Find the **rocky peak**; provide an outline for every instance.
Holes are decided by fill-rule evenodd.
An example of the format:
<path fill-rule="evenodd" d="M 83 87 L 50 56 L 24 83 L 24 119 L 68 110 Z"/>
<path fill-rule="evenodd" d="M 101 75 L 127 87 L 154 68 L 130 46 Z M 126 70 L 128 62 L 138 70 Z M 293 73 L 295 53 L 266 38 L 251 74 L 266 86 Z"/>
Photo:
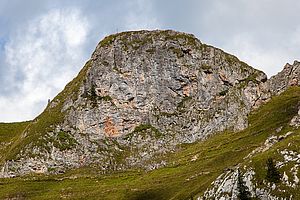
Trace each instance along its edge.
<path fill-rule="evenodd" d="M 35 141 L 27 139 L 21 146 L 13 161 L 6 161 L 2 171 L 2 176 L 9 176 L 37 172 L 49 173 L 50 168 L 53 174 L 57 171 L 96 163 L 102 170 L 119 170 L 134 167 L 140 167 L 151 169 L 165 165 L 164 161 L 157 163 L 154 158 L 159 155 L 174 150 L 178 144 L 190 143 L 207 138 L 209 135 L 226 130 L 242 130 L 248 126 L 247 117 L 251 110 L 259 105 L 269 97 L 263 92 L 267 90 L 267 79 L 264 73 L 249 66 L 235 57 L 217 48 L 202 43 L 193 35 L 169 30 L 163 31 L 137 31 L 114 34 L 103 39 L 97 46 L 90 60 L 80 73 L 50 104 L 42 115 L 38 117 L 24 133 L 27 138 L 32 137 Z M 55 113 L 63 113 L 56 117 Z"/>
<path fill-rule="evenodd" d="M 300 62 L 298 61 L 294 61 L 294 62 L 292 65 L 288 63 L 285 65 L 283 70 L 276 75 L 271 77 L 269 81 L 268 81 L 271 94 L 274 95 L 280 94 L 281 93 L 286 90 L 289 86 L 295 86 L 300 84 L 299 80 L 300 78 Z"/>
<path fill-rule="evenodd" d="M 240 99 L 233 97 L 240 94 L 244 107 L 238 109 L 246 109 L 245 114 L 249 112 L 258 98 L 260 83 L 266 80 L 265 74 L 252 68 L 235 57 L 226 53 L 219 49 L 203 44 L 192 35 L 173 31 L 141 31 L 121 33 L 109 36 L 100 42 L 92 56 L 92 66 L 88 72 L 86 81 L 83 86 L 82 93 L 77 101 L 80 105 L 88 103 L 88 109 L 77 106 L 71 114 L 72 118 L 68 122 L 82 131 L 86 131 L 86 127 L 90 127 L 94 124 L 101 123 L 96 129 L 88 129 L 99 136 L 99 127 L 103 137 L 112 137 L 125 135 L 131 133 L 139 124 L 153 124 L 162 131 L 169 129 L 167 121 L 176 121 L 175 117 L 188 119 L 197 118 L 200 113 L 204 114 L 207 119 L 214 113 L 213 109 L 218 107 L 219 113 L 217 118 L 227 116 L 225 120 L 219 121 L 218 132 L 231 127 L 237 130 L 245 128 L 247 123 L 245 119 L 238 123 L 235 122 L 241 118 L 233 115 L 226 115 L 225 104 L 241 104 Z M 202 132 L 194 127 L 200 120 L 194 120 L 192 124 L 184 119 L 179 127 L 193 127 L 192 135 L 199 135 L 192 140 L 202 138 L 212 131 L 210 127 Z M 194 111 L 187 112 L 186 104 L 199 110 L 197 115 Z M 79 117 L 74 121 L 74 115 L 90 119 L 83 122 Z M 94 112 L 95 121 L 91 120 L 90 112 Z M 95 96 L 94 102 L 90 102 L 88 96 Z M 84 124 L 85 127 L 79 126 L 79 123 Z M 207 125 L 201 123 L 201 128 Z"/>

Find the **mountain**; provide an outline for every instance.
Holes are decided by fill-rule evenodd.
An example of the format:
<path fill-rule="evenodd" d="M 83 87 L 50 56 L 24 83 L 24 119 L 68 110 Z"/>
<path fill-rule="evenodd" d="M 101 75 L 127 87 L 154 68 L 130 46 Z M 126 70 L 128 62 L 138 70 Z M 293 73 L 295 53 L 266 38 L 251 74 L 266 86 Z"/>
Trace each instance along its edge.
<path fill-rule="evenodd" d="M 7 198 L 37 198 L 41 196 L 46 199 L 68 198 L 115 199 L 236 199 L 242 194 L 260 199 L 300 198 L 298 190 L 298 163 L 300 156 L 297 146 L 299 134 L 298 128 L 300 117 L 298 112 L 300 95 L 298 86 L 299 62 L 284 67 L 283 71 L 268 79 L 264 73 L 251 67 L 234 56 L 214 47 L 204 44 L 192 35 L 169 30 L 165 30 L 125 32 L 107 36 L 97 46 L 92 56 L 75 79 L 68 84 L 48 105 L 42 114 L 30 122 L 7 124 L 0 124 L 1 159 L 0 164 L 1 168 L 0 197 Z M 35 180 L 46 188 L 52 188 L 50 193 L 39 187 L 40 195 L 33 194 L 32 190 L 38 186 Z M 57 184 L 64 188 L 71 184 L 71 191 L 64 193 L 53 187 Z M 20 191 L 8 190 L 13 185 L 17 185 Z M 85 193 L 84 185 L 94 190 Z M 94 196 L 93 191 L 99 196 Z"/>

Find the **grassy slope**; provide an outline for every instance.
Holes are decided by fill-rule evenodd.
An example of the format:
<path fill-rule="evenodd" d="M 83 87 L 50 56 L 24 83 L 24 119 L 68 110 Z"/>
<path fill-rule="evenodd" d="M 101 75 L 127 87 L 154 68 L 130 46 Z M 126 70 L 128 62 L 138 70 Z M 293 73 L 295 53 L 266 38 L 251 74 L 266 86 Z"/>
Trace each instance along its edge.
<path fill-rule="evenodd" d="M 0 160 L 3 159 L 4 156 L 10 147 L 17 139 L 25 129 L 30 123 L 29 121 L 27 122 L 8 123 L 0 123 Z"/>
<path fill-rule="evenodd" d="M 249 116 L 250 126 L 244 131 L 237 133 L 226 132 L 214 136 L 206 141 L 182 146 L 181 151 L 169 155 L 168 160 L 172 164 L 168 167 L 148 172 L 141 172 L 135 171 L 103 175 L 99 175 L 95 169 L 88 168 L 71 171 L 64 175 L 50 176 L 29 176 L 24 178 L 4 179 L 0 180 L 0 199 L 7 197 L 23 197 L 31 199 L 57 199 L 61 198 L 76 199 L 130 199 L 134 200 L 139 199 L 188 199 L 193 196 L 203 193 L 213 180 L 227 168 L 237 165 L 239 163 L 248 163 L 243 158 L 254 149 L 263 144 L 267 137 L 273 134 L 277 128 L 283 126 L 282 132 L 277 134 L 282 134 L 289 130 L 288 123 L 298 110 L 298 103 L 300 100 L 300 88 L 295 87 L 290 89 L 278 97 L 274 97 L 271 101 Z M 259 178 L 263 179 L 265 171 L 264 164 L 270 153 L 274 158 L 276 150 L 274 148 L 286 148 L 288 143 L 294 141 L 300 141 L 300 135 L 298 130 L 293 135 L 279 142 L 275 147 L 270 150 L 253 158 L 253 166 L 254 166 Z M 295 189 L 295 195 L 299 195 Z M 197 157 L 195 161 L 190 160 Z"/>

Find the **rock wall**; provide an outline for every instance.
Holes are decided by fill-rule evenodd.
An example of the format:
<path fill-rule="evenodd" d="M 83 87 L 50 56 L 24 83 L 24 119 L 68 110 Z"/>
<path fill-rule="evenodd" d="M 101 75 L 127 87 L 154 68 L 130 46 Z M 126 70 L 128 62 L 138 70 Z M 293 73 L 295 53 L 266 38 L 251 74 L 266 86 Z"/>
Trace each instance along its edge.
<path fill-rule="evenodd" d="M 67 124 L 77 128 L 82 132 L 87 132 L 100 138 L 111 137 L 118 137 L 129 134 L 140 124 L 151 124 L 162 132 L 170 132 L 184 133 L 182 140 L 189 142 L 204 138 L 209 134 L 231 128 L 238 130 L 244 129 L 247 125 L 246 116 L 262 95 L 263 83 L 267 80 L 265 74 L 250 67 L 236 58 L 216 48 L 205 45 L 191 35 L 170 31 L 143 31 L 115 35 L 108 44 L 99 43 L 92 57 L 93 64 L 89 71 L 82 91 L 74 106 L 70 104 L 72 108 L 66 120 Z"/>

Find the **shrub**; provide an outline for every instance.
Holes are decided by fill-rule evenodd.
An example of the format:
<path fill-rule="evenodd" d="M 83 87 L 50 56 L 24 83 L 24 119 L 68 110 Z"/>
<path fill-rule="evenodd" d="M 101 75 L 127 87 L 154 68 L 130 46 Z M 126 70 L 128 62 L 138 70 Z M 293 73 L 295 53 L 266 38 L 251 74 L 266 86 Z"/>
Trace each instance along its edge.
<path fill-rule="evenodd" d="M 267 167 L 267 172 L 266 179 L 270 182 L 275 182 L 273 183 L 279 182 L 281 178 L 281 174 L 280 173 L 276 167 L 274 162 L 272 158 L 268 158 L 267 163 L 266 161 Z"/>

